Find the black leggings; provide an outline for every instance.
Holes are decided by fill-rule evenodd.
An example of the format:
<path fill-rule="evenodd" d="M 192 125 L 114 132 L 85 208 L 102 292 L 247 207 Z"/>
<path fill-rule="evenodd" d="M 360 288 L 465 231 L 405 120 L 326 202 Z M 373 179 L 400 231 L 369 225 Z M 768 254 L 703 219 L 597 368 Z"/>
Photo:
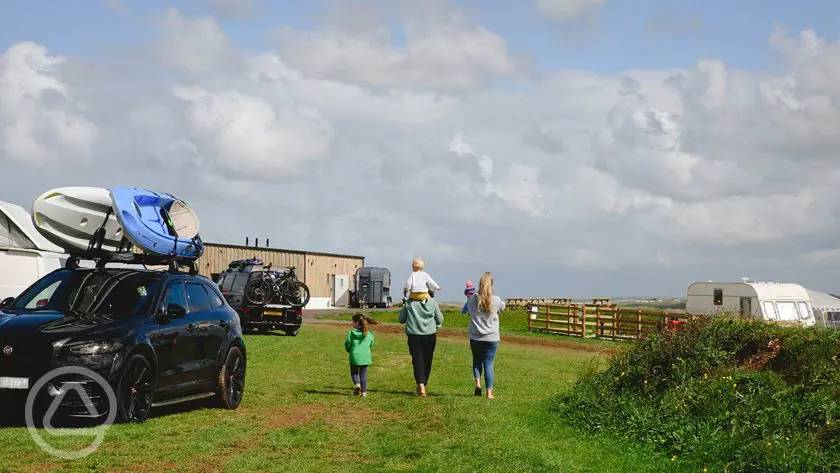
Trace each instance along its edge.
<path fill-rule="evenodd" d="M 362 392 L 367 392 L 367 380 L 368 365 L 357 365 L 355 366 L 351 366 L 350 369 L 351 377 L 354 384 L 360 385 Z"/>
<path fill-rule="evenodd" d="M 415 382 L 418 384 L 427 384 L 430 376 L 436 344 L 436 334 L 426 335 L 412 335 L 408 334 L 408 345 L 412 360 Z"/>

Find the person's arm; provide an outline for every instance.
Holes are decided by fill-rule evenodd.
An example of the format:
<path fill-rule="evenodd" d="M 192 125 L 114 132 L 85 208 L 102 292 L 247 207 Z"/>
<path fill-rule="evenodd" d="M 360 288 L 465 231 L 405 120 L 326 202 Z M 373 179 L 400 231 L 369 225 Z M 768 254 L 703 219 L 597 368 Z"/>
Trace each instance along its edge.
<path fill-rule="evenodd" d="M 498 312 L 501 312 L 506 309 L 506 305 L 505 301 L 497 296 L 499 307 Z"/>
<path fill-rule="evenodd" d="M 444 319 L 443 315 L 438 304 L 436 302 L 435 305 L 435 319 L 437 327 L 438 329 L 442 326 Z"/>
<path fill-rule="evenodd" d="M 351 347 L 351 331 L 348 331 L 344 344 L 345 349 L 349 354 Z"/>
<path fill-rule="evenodd" d="M 371 332 L 373 331 L 369 332 L 371 338 L 370 341 L 370 349 L 373 349 L 375 341 L 375 336 L 373 332 Z"/>
<path fill-rule="evenodd" d="M 466 301 L 461 310 L 461 314 L 467 314 L 468 312 L 468 307 L 469 301 Z"/>
<path fill-rule="evenodd" d="M 427 274 L 426 276 L 427 278 L 427 288 L 434 291 L 440 291 L 441 287 L 437 284 L 431 276 Z"/>
<path fill-rule="evenodd" d="M 401 324 L 405 324 L 407 320 L 408 313 L 408 309 L 407 305 L 403 305 L 403 306 L 400 311 L 398 317 L 398 319 Z"/>

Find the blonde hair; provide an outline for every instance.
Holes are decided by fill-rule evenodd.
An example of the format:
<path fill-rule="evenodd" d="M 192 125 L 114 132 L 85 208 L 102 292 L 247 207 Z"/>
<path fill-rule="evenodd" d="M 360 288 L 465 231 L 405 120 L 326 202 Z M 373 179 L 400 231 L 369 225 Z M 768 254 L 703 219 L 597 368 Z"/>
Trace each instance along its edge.
<path fill-rule="evenodd" d="M 412 269 L 415 271 L 419 271 L 424 269 L 425 265 L 425 261 L 420 257 L 414 257 L 412 261 Z"/>
<path fill-rule="evenodd" d="M 479 305 L 479 311 L 486 313 L 490 313 L 492 309 L 492 292 L 493 280 L 491 272 L 484 272 L 480 278 L 478 291 Z"/>

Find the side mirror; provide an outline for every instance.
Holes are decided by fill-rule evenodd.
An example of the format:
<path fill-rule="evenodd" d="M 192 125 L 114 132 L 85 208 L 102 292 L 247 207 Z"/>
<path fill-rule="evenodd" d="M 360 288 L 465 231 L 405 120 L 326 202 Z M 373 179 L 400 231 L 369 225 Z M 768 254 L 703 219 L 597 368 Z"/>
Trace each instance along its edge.
<path fill-rule="evenodd" d="M 179 318 L 186 316 L 187 312 L 186 308 L 178 304 L 170 304 L 166 306 L 166 307 L 164 316 L 166 320 L 171 320 Z"/>
<path fill-rule="evenodd" d="M 14 297 L 8 297 L 0 301 L 0 309 L 6 308 L 14 303 L 15 299 Z"/>

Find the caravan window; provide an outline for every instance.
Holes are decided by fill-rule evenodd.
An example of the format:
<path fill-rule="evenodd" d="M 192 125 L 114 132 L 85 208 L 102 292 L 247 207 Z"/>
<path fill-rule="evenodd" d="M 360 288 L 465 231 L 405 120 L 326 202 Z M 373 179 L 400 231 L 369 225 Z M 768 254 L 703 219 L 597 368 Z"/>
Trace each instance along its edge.
<path fill-rule="evenodd" d="M 811 318 L 811 316 L 807 303 L 803 302 L 798 302 L 797 305 L 798 305 L 800 318 L 802 320 L 807 320 Z"/>
<path fill-rule="evenodd" d="M 798 316 L 796 308 L 796 304 L 793 302 L 777 302 L 778 316 L 779 314 L 778 320 L 785 321 L 794 321 L 798 320 Z"/>
<path fill-rule="evenodd" d="M 35 245 L 7 216 L 0 212 L 0 247 L 11 248 L 36 249 Z"/>
<path fill-rule="evenodd" d="M 763 302 L 764 312 L 765 318 L 768 320 L 776 320 L 777 316 L 774 304 L 770 301 Z"/>

